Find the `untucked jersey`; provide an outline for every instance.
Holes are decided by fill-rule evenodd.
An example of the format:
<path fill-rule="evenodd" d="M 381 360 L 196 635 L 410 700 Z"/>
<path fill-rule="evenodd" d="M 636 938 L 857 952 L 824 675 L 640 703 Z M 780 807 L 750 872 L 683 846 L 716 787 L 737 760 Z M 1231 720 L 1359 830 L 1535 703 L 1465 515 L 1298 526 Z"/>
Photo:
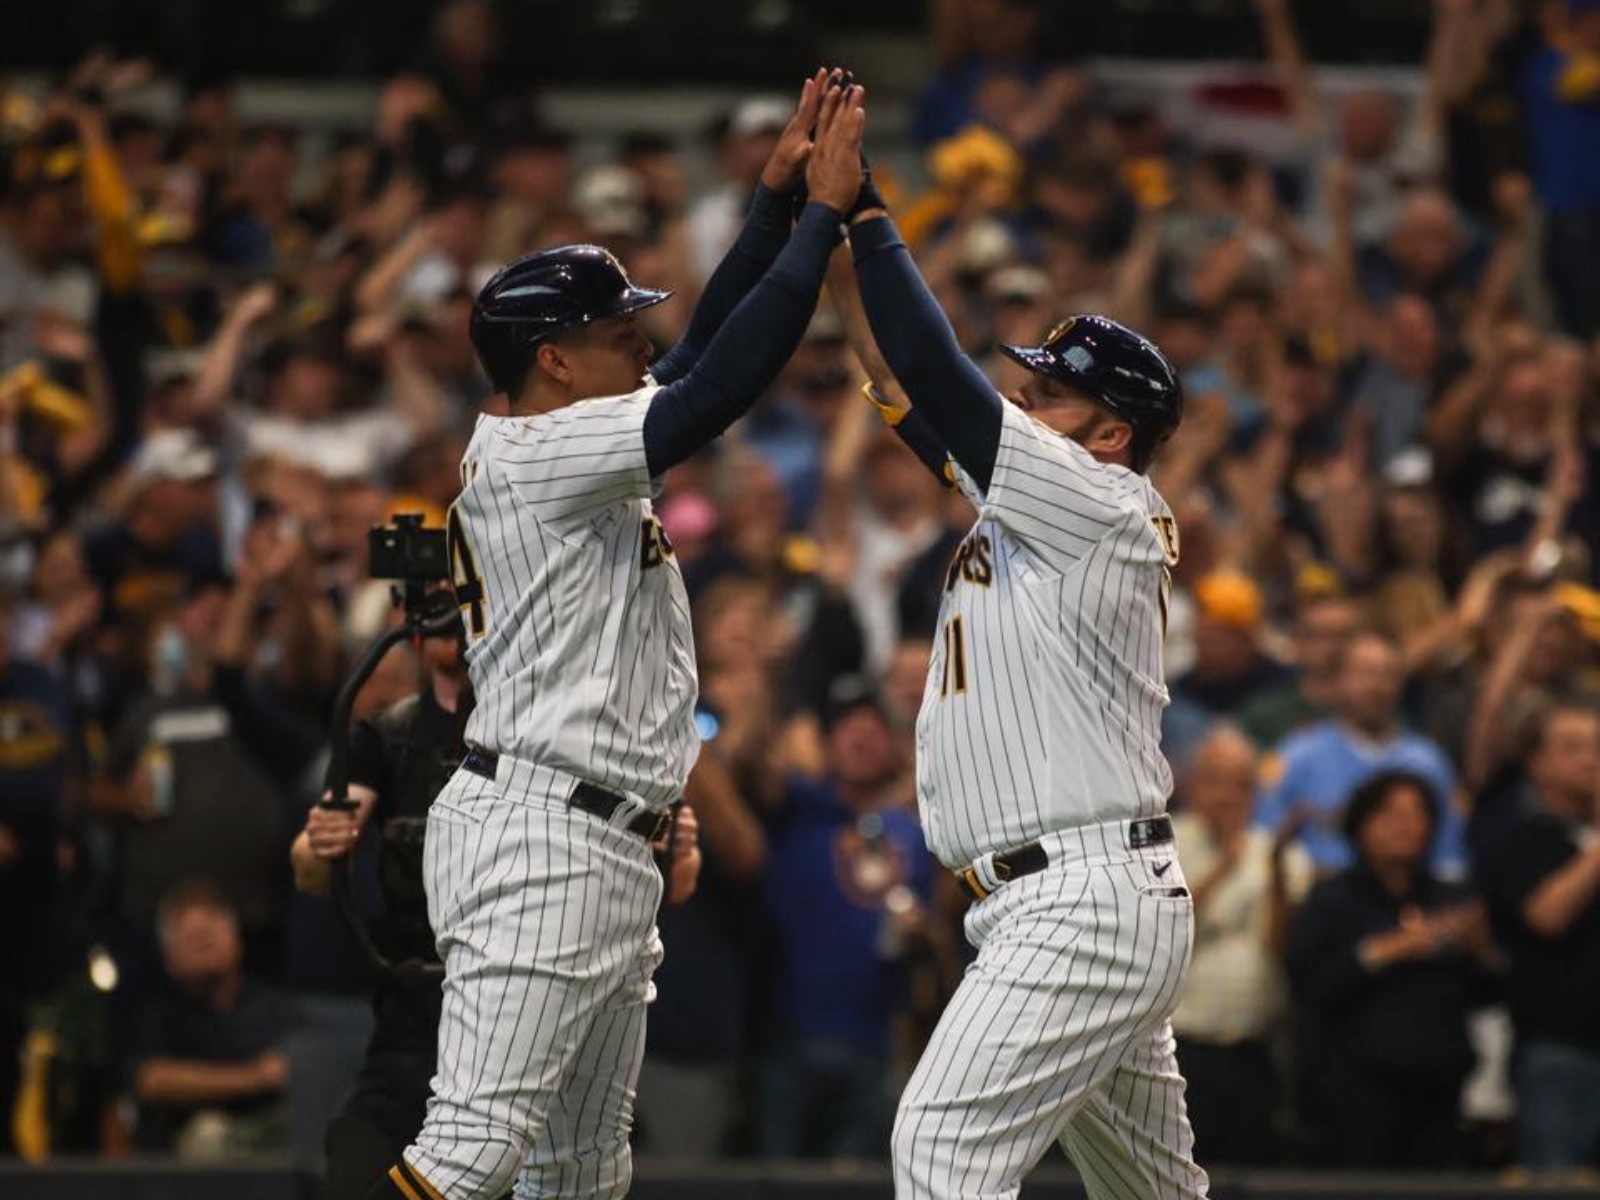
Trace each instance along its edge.
<path fill-rule="evenodd" d="M 655 384 L 628 395 L 588 400 L 542 415 L 504 418 L 480 416 L 462 463 L 463 490 L 450 511 L 449 527 L 452 574 L 468 635 L 467 664 L 477 701 L 465 734 L 469 745 L 557 770 L 660 807 L 678 797 L 699 749 L 694 720 L 697 680 L 689 606 L 679 566 L 652 506 L 643 430 Z"/>
<path fill-rule="evenodd" d="M 1146 478 L 1122 467 L 1098 463 L 1085 449 L 1006 402 L 996 463 L 986 493 L 960 471 L 957 480 L 979 509 L 979 520 L 961 544 L 946 574 L 930 671 L 917 725 L 918 797 L 930 847 L 946 866 L 961 868 L 984 854 L 1019 847 L 1057 829 L 1163 814 L 1171 789 L 1171 772 L 1160 746 L 1161 714 L 1169 699 L 1161 664 L 1165 617 L 1179 540 L 1170 509 Z"/>

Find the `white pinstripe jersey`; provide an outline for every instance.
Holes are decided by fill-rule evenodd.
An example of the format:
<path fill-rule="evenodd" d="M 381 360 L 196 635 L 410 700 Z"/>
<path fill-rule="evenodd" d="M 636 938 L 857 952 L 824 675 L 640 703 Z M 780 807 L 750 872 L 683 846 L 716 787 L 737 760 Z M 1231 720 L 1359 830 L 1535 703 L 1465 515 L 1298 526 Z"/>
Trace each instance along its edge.
<path fill-rule="evenodd" d="M 467 665 L 477 701 L 465 732 L 469 743 L 500 754 L 550 767 L 659 806 L 677 798 L 699 749 L 694 722 L 697 682 L 689 606 L 679 567 L 652 507 L 643 436 L 644 418 L 657 387 L 652 383 L 629 395 L 588 400 L 542 415 L 506 418 L 480 416 L 462 463 L 463 490 L 450 511 L 449 526 L 452 572 L 468 633 Z"/>
<path fill-rule="evenodd" d="M 1145 476 L 1103 463 L 1006 401 L 996 462 L 986 495 L 962 473 L 959 482 L 979 509 L 979 520 L 960 547 L 946 575 L 934 652 L 917 727 L 919 805 L 930 847 L 946 866 L 963 867 L 985 853 L 1015 848 L 1057 829 L 1164 813 L 1171 786 L 1171 771 L 1160 747 L 1160 715 L 1168 700 L 1162 665 L 1165 609 L 1178 548 L 1172 512 Z"/>

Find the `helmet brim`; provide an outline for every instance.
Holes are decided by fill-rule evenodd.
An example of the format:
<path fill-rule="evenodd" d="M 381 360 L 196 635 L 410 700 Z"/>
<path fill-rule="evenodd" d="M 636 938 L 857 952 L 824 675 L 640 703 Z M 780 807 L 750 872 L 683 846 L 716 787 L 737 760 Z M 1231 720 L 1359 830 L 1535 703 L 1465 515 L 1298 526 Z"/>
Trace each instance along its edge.
<path fill-rule="evenodd" d="M 649 289 L 629 286 L 619 297 L 606 316 L 619 316 L 657 305 L 671 298 L 676 292 L 672 289 Z"/>
<path fill-rule="evenodd" d="M 1034 373 L 1045 375 L 1075 387 L 1096 402 L 1114 410 L 1114 406 L 1109 404 L 1100 396 L 1099 392 L 1082 373 L 1043 347 L 1027 347 L 1002 343 L 1000 350 L 1007 357 Z"/>

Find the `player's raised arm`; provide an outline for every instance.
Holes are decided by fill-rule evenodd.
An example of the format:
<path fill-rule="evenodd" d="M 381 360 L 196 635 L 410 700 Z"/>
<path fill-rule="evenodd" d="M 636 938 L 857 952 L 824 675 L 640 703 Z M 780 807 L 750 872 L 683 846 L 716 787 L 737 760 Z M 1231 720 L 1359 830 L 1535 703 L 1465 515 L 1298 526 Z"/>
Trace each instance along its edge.
<path fill-rule="evenodd" d="M 884 421 L 918 457 L 941 482 L 954 487 L 952 463 L 948 450 L 922 414 L 915 410 L 903 388 L 883 357 L 874 337 L 860 297 L 850 250 L 846 245 L 834 251 L 827 279 L 827 289 L 844 328 L 847 340 L 869 378 L 865 393 Z"/>
<path fill-rule="evenodd" d="M 659 475 L 712 441 L 754 404 L 796 348 L 814 309 L 832 250 L 839 243 L 841 219 L 854 203 L 861 186 L 860 151 L 865 119 L 863 88 L 829 89 L 821 104 L 816 141 L 807 164 L 806 179 L 810 198 L 789 241 L 769 270 L 729 316 L 689 375 L 654 393 L 644 425 L 645 454 L 651 476 Z"/>
<path fill-rule="evenodd" d="M 664 386 L 687 375 L 735 307 L 766 273 L 789 239 L 796 193 L 802 183 L 811 148 L 811 131 L 816 124 L 829 78 L 829 71 L 820 68 L 803 86 L 797 107 L 765 166 L 740 233 L 707 282 L 683 337 L 652 366 L 651 375 Z"/>
<path fill-rule="evenodd" d="M 1003 401 L 992 383 L 963 352 L 951 326 L 916 267 L 905 244 L 884 208 L 866 208 L 854 218 L 850 235 L 861 297 L 875 338 L 886 363 L 955 460 L 981 487 L 987 490 L 999 445 Z"/>

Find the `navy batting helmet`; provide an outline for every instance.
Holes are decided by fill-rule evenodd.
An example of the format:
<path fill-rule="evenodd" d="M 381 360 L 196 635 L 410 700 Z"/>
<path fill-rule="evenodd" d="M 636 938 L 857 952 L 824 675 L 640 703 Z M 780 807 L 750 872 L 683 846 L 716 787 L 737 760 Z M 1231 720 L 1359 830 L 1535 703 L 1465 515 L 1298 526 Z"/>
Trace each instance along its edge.
<path fill-rule="evenodd" d="M 513 262 L 496 273 L 478 293 L 471 316 L 470 337 L 482 365 L 495 389 L 516 396 L 539 343 L 585 324 L 649 307 L 668 299 L 673 292 L 634 287 L 616 256 L 595 245 L 571 245 L 536 253 Z"/>
<path fill-rule="evenodd" d="M 1109 318 L 1094 315 L 1071 317 L 1052 328 L 1041 347 L 1001 346 L 1004 354 L 1031 370 L 1055 378 L 1081 392 L 1130 425 L 1133 431 L 1131 450 L 1134 469 L 1144 472 L 1162 442 L 1179 426 L 1183 411 L 1183 389 L 1172 364 L 1151 342 Z"/>

